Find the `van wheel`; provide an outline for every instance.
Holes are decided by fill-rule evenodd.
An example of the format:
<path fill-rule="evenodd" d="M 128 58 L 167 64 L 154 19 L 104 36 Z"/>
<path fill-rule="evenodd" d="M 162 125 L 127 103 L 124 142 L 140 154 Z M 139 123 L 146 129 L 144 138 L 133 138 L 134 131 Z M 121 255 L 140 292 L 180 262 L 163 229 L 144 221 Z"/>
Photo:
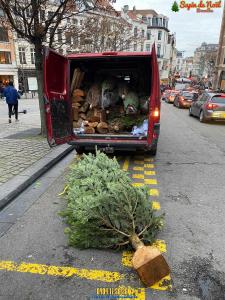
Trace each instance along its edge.
<path fill-rule="evenodd" d="M 80 155 L 84 153 L 84 147 L 76 147 L 75 149 L 78 155 Z"/>
<path fill-rule="evenodd" d="M 199 117 L 200 122 L 202 123 L 206 122 L 203 111 L 201 111 Z"/>
<path fill-rule="evenodd" d="M 147 153 L 152 156 L 155 156 L 157 153 L 157 146 L 155 146 L 155 147 L 148 151 Z"/>

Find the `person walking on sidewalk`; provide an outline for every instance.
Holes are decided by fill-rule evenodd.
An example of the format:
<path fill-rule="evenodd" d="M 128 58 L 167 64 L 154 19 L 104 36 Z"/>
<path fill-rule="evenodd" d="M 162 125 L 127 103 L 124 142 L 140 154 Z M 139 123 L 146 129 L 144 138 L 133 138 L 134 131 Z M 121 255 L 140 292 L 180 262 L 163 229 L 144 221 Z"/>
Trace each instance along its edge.
<path fill-rule="evenodd" d="M 13 108 L 15 113 L 15 118 L 17 122 L 18 120 L 18 99 L 20 99 L 20 95 L 16 89 L 15 89 L 12 81 L 10 81 L 8 85 L 4 90 L 3 94 L 6 99 L 6 103 L 8 104 L 9 120 L 9 123 L 11 123 L 11 119 Z"/>

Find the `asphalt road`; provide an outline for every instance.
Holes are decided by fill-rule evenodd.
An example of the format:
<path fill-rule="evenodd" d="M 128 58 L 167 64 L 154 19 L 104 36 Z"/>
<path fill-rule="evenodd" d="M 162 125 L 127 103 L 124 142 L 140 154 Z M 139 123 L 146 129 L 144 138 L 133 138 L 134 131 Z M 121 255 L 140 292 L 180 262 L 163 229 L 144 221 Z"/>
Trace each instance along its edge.
<path fill-rule="evenodd" d="M 160 203 L 162 212 L 166 212 L 166 222 L 164 231 L 160 234 L 159 239 L 165 242 L 167 249 L 165 255 L 171 268 L 172 291 L 161 291 L 153 289 L 140 290 L 139 299 L 160 300 L 168 299 L 189 300 L 201 299 L 212 300 L 225 300 L 225 266 L 224 262 L 225 252 L 225 220 L 224 216 L 225 206 L 224 202 L 225 194 L 224 180 L 225 176 L 225 125 L 213 124 L 202 124 L 196 119 L 189 117 L 187 110 L 182 110 L 175 108 L 171 105 L 162 103 L 161 132 L 158 153 L 153 162 L 157 180 L 157 185 L 153 186 L 151 199 Z M 20 207 L 19 202 L 33 200 L 26 206 L 25 213 L 20 211 L 16 222 L 0 239 L 0 300 L 10 299 L 96 299 L 96 288 L 115 288 L 119 286 L 138 288 L 143 288 L 132 269 L 121 263 L 122 252 L 89 250 L 81 251 L 67 246 L 67 240 L 63 232 L 65 226 L 57 213 L 66 205 L 57 194 L 63 189 L 64 177 L 58 170 L 62 170 L 72 161 L 72 157 L 50 171 L 46 178 L 42 178 L 27 191 L 22 194 L 9 208 L 0 214 L 6 225 Z M 74 272 L 75 276 L 67 277 L 59 276 L 65 271 L 62 266 L 74 267 L 68 271 Z M 135 159 L 131 156 L 129 160 L 131 170 L 135 164 Z M 126 274 L 125 278 L 120 277 L 120 274 Z M 103 299 L 116 299 L 108 297 Z M 156 191 L 160 192 L 158 197 Z"/>

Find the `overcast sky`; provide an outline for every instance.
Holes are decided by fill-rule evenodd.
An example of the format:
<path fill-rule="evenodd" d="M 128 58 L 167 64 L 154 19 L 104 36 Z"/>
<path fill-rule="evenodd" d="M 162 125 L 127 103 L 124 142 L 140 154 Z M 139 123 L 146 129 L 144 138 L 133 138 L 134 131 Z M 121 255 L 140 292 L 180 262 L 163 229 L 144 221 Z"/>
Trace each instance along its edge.
<path fill-rule="evenodd" d="M 121 10 L 124 5 L 129 5 L 129 9 L 132 9 L 134 5 L 138 9 L 152 9 L 159 13 L 166 15 L 169 19 L 169 28 L 172 33 L 176 32 L 176 45 L 178 50 L 185 51 L 185 56 L 189 56 L 193 55 L 195 48 L 199 46 L 202 42 L 211 43 L 218 43 L 219 39 L 220 29 L 222 17 L 222 8 L 214 9 L 214 13 L 196 13 L 196 9 L 192 9 L 188 12 L 185 8 L 176 13 L 171 11 L 172 3 L 173 5 L 174 0 L 116 0 L 114 6 L 117 10 Z M 191 0 L 187 0 L 186 3 L 191 3 Z M 192 0 L 195 2 L 199 2 L 199 0 Z M 181 1 L 177 0 L 178 4 Z M 211 0 L 214 2 L 216 0 Z"/>

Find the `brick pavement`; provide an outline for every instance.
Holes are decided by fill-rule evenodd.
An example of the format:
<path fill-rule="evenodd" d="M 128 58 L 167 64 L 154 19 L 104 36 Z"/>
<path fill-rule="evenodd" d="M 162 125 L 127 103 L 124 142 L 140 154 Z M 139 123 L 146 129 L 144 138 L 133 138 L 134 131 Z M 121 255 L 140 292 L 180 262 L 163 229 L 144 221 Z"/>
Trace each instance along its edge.
<path fill-rule="evenodd" d="M 47 142 L 45 138 L 43 138 L 38 135 L 39 129 L 39 124 L 26 124 L 22 122 L 17 123 L 13 122 L 15 123 L 9 124 L 5 123 L 0 125 L 0 186 L 6 182 L 14 176 L 18 174 L 25 169 L 30 166 L 51 151 Z"/>

